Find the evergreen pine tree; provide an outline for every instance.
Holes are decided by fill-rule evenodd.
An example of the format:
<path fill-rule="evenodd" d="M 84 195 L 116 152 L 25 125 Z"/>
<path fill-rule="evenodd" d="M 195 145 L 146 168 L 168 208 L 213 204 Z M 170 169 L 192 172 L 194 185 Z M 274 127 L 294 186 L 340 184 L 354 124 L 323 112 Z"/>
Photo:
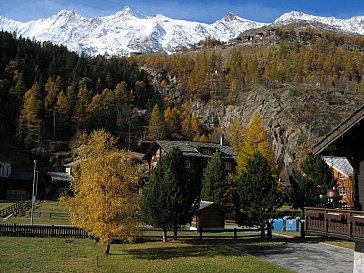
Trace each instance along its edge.
<path fill-rule="evenodd" d="M 163 232 L 163 241 L 166 241 L 167 228 L 173 228 L 174 232 L 174 239 L 177 239 L 177 230 L 180 226 L 188 223 L 191 219 L 192 206 L 195 199 L 193 195 L 191 181 L 186 176 L 186 171 L 184 167 L 184 157 L 182 153 L 179 149 L 173 149 L 160 159 L 160 160 L 155 168 L 153 169 L 147 185 L 142 197 L 141 204 L 141 211 L 142 217 L 146 223 L 151 225 L 154 227 L 162 228 Z"/>
<path fill-rule="evenodd" d="M 287 202 L 291 204 L 295 208 L 300 208 L 303 212 L 305 207 L 309 206 L 314 207 L 321 204 L 326 200 L 322 200 L 322 196 L 326 196 L 327 190 L 335 186 L 336 184 L 334 177 L 332 168 L 330 168 L 320 156 L 309 155 L 301 164 L 301 171 L 296 170 L 294 169 L 291 176 L 289 177 L 291 186 L 286 189 Z"/>
<path fill-rule="evenodd" d="M 226 207 L 227 203 L 228 195 L 227 197 L 228 191 L 227 184 L 225 180 L 224 173 L 223 174 L 224 165 L 222 161 L 220 152 L 216 152 L 208 162 L 204 172 L 202 183 L 201 200 L 207 201 L 211 201 L 222 207 Z"/>
<path fill-rule="evenodd" d="M 259 225 L 261 228 L 261 236 L 264 237 L 264 227 L 268 219 L 272 217 L 272 213 L 282 204 L 282 193 L 277 190 L 277 183 L 274 177 L 273 177 L 271 168 L 268 162 L 258 150 L 248 161 L 245 169 L 240 175 L 236 182 L 237 193 L 239 198 L 238 203 L 238 207 L 247 217 L 248 223 L 251 225 Z"/>

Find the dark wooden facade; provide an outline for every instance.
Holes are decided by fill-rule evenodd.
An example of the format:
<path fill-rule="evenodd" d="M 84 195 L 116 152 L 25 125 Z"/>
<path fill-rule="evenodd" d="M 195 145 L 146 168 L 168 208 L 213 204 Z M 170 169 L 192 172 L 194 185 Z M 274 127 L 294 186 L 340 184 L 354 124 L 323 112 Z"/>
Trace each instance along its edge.
<path fill-rule="evenodd" d="M 144 156 L 143 159 L 148 161 L 150 172 L 153 167 L 155 167 L 160 158 L 174 148 L 179 148 L 182 152 L 185 158 L 185 167 L 188 171 L 188 177 L 192 181 L 194 186 L 193 191 L 198 195 L 200 194 L 202 186 L 202 181 L 204 169 L 205 169 L 209 160 L 215 152 L 219 151 L 224 165 L 224 176 L 226 181 L 230 182 L 230 178 L 229 174 L 234 172 L 236 164 L 235 161 L 235 151 L 230 147 L 225 145 L 221 145 L 217 143 L 212 143 L 188 141 L 176 141 L 156 140 L 151 145 Z"/>

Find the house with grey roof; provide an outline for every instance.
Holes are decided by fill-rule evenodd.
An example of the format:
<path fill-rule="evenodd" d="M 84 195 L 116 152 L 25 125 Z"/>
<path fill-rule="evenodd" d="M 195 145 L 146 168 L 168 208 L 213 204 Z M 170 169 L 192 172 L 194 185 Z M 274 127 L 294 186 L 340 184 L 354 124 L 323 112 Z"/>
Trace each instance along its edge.
<path fill-rule="evenodd" d="M 199 196 L 201 191 L 202 185 L 203 172 L 207 165 L 208 161 L 212 156 L 215 153 L 219 151 L 224 165 L 224 176 L 227 182 L 230 183 L 230 178 L 229 174 L 234 172 L 236 164 L 235 160 L 236 152 L 229 146 L 216 143 L 189 141 L 179 141 L 155 140 L 150 146 L 142 159 L 147 160 L 149 167 L 149 173 L 152 168 L 156 166 L 161 157 L 166 154 L 174 148 L 177 148 L 181 150 L 185 158 L 185 167 L 187 170 L 189 179 L 193 181 L 194 186 L 193 191 Z"/>
<path fill-rule="evenodd" d="M 324 156 L 323 158 L 327 164 L 333 169 L 334 177 L 337 182 L 337 188 L 339 192 L 341 198 L 339 201 L 339 205 L 343 208 L 353 208 L 354 206 L 355 187 L 354 186 L 354 170 L 347 158 L 343 157 L 334 157 Z"/>

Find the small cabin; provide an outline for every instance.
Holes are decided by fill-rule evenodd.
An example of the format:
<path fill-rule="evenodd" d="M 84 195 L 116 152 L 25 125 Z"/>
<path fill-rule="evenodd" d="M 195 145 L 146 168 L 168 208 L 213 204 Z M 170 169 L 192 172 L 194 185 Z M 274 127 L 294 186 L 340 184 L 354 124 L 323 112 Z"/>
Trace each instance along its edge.
<path fill-rule="evenodd" d="M 205 229 L 214 230 L 219 230 L 224 229 L 225 225 L 225 210 L 216 204 L 212 202 L 205 201 L 201 201 L 198 208 L 195 211 L 190 227 L 191 230 Z"/>

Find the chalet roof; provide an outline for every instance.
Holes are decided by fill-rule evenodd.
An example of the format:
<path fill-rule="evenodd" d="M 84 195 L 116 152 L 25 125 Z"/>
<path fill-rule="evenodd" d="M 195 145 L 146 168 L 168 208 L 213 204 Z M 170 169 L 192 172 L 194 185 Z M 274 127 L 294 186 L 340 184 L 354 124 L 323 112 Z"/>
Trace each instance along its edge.
<path fill-rule="evenodd" d="M 364 105 L 363 105 L 345 120 L 334 129 L 325 136 L 313 146 L 312 153 L 316 155 L 321 153 L 341 137 L 343 137 L 348 131 L 353 129 L 355 126 L 360 125 L 361 122 L 364 122 Z"/>
<path fill-rule="evenodd" d="M 354 173 L 353 167 L 352 167 L 347 159 L 343 157 L 323 157 L 326 163 L 330 166 L 334 168 L 341 173 L 345 175 L 351 176 L 355 174 Z"/>
<path fill-rule="evenodd" d="M 223 211 L 225 210 L 213 202 L 207 201 L 200 201 L 198 209 L 196 209 L 196 212 L 198 212 L 212 206 L 214 206 L 219 209 Z"/>
<path fill-rule="evenodd" d="M 65 172 L 48 172 L 48 173 L 51 177 L 53 182 L 54 181 L 63 181 L 70 182 L 72 180 L 72 176 Z"/>
<path fill-rule="evenodd" d="M 210 158 L 212 154 L 207 154 L 201 153 L 201 149 L 207 148 L 216 150 L 220 151 L 222 158 L 233 158 L 236 156 L 236 152 L 229 146 L 223 145 L 216 143 L 201 142 L 191 141 L 175 141 L 159 140 L 155 140 L 151 146 L 144 157 L 144 160 L 148 154 L 153 150 L 154 150 L 157 145 L 167 152 L 175 148 L 179 148 L 185 156 L 192 157 Z"/>

